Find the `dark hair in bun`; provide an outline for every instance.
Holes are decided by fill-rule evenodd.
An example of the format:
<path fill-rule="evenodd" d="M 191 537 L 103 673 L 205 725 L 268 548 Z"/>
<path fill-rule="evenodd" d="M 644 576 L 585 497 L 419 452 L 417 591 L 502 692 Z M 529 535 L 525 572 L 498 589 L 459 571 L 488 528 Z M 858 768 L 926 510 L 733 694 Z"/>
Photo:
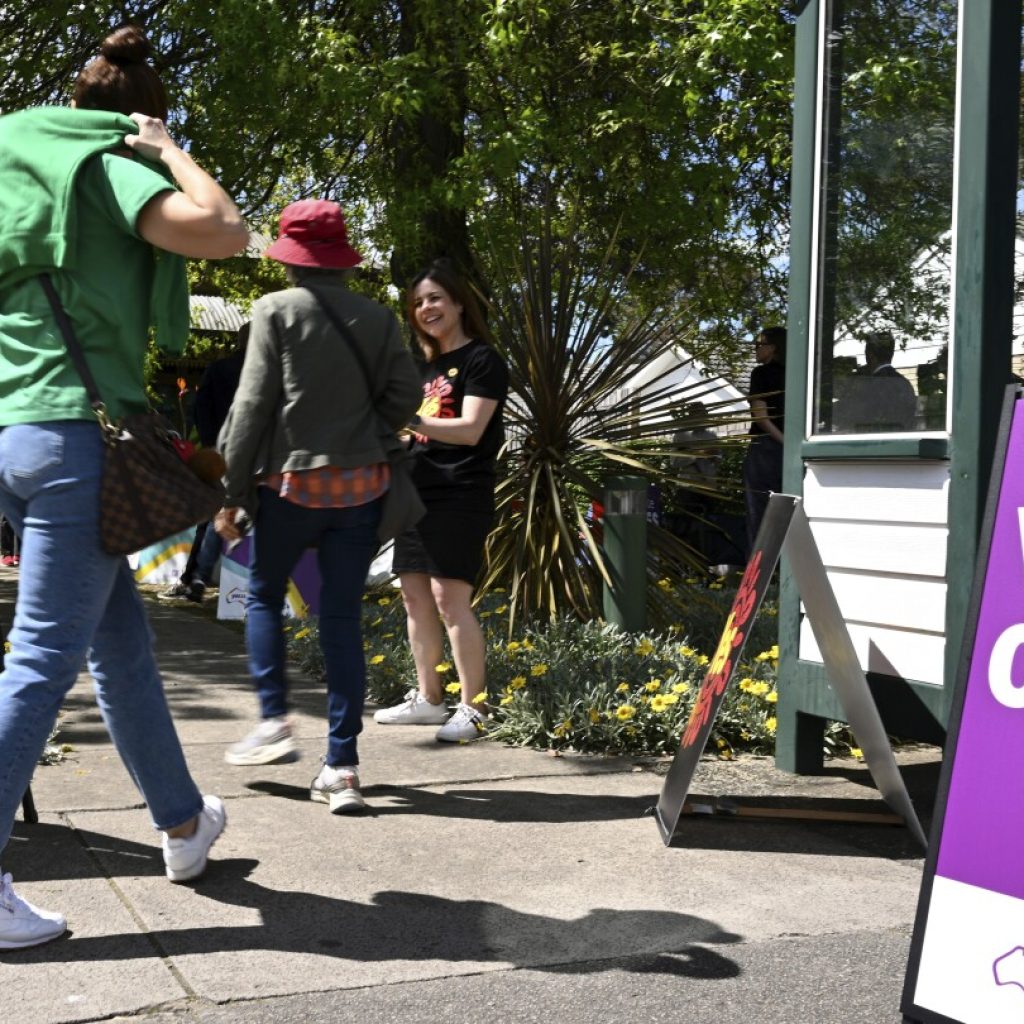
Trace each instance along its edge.
<path fill-rule="evenodd" d="M 140 113 L 163 120 L 167 120 L 168 108 L 165 90 L 155 70 L 148 61 L 152 48 L 144 33 L 137 26 L 127 25 L 118 29 L 105 39 L 100 48 L 100 56 L 90 62 L 79 75 L 74 88 L 73 99 L 77 108 L 103 110 L 125 114 Z"/>
<path fill-rule="evenodd" d="M 126 25 L 117 30 L 105 39 L 100 48 L 100 55 L 111 63 L 123 66 L 146 63 L 152 52 L 151 44 L 139 28 L 131 25 Z"/>

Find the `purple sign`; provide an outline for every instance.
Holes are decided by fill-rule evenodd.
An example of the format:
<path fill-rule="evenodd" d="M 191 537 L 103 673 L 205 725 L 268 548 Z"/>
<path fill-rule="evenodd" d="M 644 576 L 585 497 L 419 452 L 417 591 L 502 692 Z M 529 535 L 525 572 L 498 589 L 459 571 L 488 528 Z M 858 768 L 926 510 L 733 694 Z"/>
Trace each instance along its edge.
<path fill-rule="evenodd" d="M 986 573 L 936 865 L 938 876 L 1024 900 L 1024 662 L 1024 474 L 1016 470 L 1024 456 L 1024 402 L 1016 401 L 993 529 Z"/>

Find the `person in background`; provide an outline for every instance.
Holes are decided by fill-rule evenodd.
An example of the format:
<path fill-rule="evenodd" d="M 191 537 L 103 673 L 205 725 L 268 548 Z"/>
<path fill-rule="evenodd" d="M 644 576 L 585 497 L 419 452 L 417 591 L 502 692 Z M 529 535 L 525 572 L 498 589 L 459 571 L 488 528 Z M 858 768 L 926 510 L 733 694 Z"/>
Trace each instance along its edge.
<path fill-rule="evenodd" d="M 254 304 L 250 336 L 239 385 L 219 442 L 227 464 L 225 508 L 215 517 L 216 529 L 226 541 L 239 539 L 238 513 L 244 507 L 254 520 L 246 630 L 250 672 L 259 696 L 260 725 L 226 751 L 225 761 L 238 767 L 295 761 L 299 755 L 288 717 L 288 691 L 282 613 L 290 574 L 306 549 L 316 548 L 321 580 L 319 630 L 328 694 L 328 737 L 322 767 L 310 785 L 310 797 L 342 815 L 365 808 L 360 788 L 357 738 L 362 729 L 366 668 L 361 629 L 362 596 L 369 566 L 379 546 L 378 529 L 390 480 L 389 448 L 399 445 L 395 434 L 414 412 L 419 400 L 418 374 L 394 315 L 383 306 L 347 289 L 346 281 L 362 258 L 349 243 L 342 211 L 335 202 L 304 200 L 289 205 L 281 215 L 279 236 L 264 255 L 283 263 L 292 287 L 263 297 Z"/>
<path fill-rule="evenodd" d="M 780 492 L 782 485 L 784 424 L 785 416 L 785 360 L 786 332 L 783 327 L 764 327 L 757 336 L 755 347 L 756 365 L 751 374 L 749 396 L 751 416 L 750 441 L 743 465 L 743 478 L 747 517 L 748 550 L 752 550 L 771 492 Z"/>
<path fill-rule="evenodd" d="M 100 489 L 105 443 L 80 377 L 73 366 L 39 275 L 47 272 L 74 330 L 112 419 L 147 409 L 144 363 L 151 324 L 161 347 L 181 352 L 188 333 L 188 294 L 183 257 L 218 259 L 243 250 L 249 233 L 232 199 L 166 133 L 167 102 L 159 77 L 148 62 L 149 44 L 139 29 L 125 26 L 104 40 L 100 54 L 76 79 L 71 108 L 40 107 L 0 117 L 0 509 L 21 536 L 23 556 L 14 620 L 0 681 L 0 851 L 7 846 L 15 815 L 66 695 L 87 663 L 105 724 L 162 837 L 165 873 L 173 883 L 194 879 L 204 872 L 210 850 L 227 820 L 221 799 L 201 795 L 189 772 L 166 700 L 145 612 L 126 558 L 107 554 L 100 545 Z M 31 946 L 61 936 L 68 924 L 62 914 L 37 908 L 16 894 L 11 874 L 0 873 L 0 951 Z"/>
<path fill-rule="evenodd" d="M 0 515 L 0 564 L 6 567 L 18 567 L 20 563 L 20 543 L 9 520 L 4 516 Z"/>
<path fill-rule="evenodd" d="M 226 357 L 216 360 L 206 368 L 197 390 L 194 414 L 200 444 L 205 448 L 216 448 L 220 431 L 226 419 L 239 382 L 249 331 L 249 324 L 245 323 L 238 331 L 235 349 Z M 206 589 L 211 583 L 222 548 L 221 539 L 211 523 L 200 523 L 197 528 L 186 564 L 178 581 L 157 596 L 161 601 L 184 599 L 201 604 Z"/>
<path fill-rule="evenodd" d="M 502 412 L 508 389 L 508 372 L 505 362 L 489 342 L 489 333 L 472 290 L 445 260 L 436 262 L 414 279 L 407 295 L 407 316 L 427 362 L 423 369 L 423 402 L 410 424 L 415 462 L 413 477 L 427 512 L 416 526 L 395 538 L 393 570 L 399 577 L 407 618 L 408 635 L 417 673 L 417 685 L 398 706 L 376 711 L 374 720 L 385 725 L 438 725 L 437 740 L 464 743 L 484 734 L 485 654 L 483 633 L 471 605 L 475 582 L 482 564 L 485 544 L 494 520 L 495 460 L 504 439 Z M 443 659 L 443 622 L 461 684 L 461 701 L 450 718 L 444 701 L 441 679 L 436 667 Z"/>
<path fill-rule="evenodd" d="M 917 397 L 911 383 L 892 366 L 895 349 L 895 340 L 889 331 L 879 331 L 868 335 L 865 344 L 865 364 L 848 377 L 844 393 L 835 406 L 834 422 L 836 430 L 863 433 L 903 432 L 915 429 L 917 418 Z"/>

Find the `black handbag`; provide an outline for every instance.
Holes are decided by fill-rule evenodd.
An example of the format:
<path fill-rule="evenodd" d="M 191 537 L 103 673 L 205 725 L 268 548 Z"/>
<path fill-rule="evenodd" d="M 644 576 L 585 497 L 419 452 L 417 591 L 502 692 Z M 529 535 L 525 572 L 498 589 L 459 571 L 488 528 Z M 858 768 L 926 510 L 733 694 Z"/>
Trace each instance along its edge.
<path fill-rule="evenodd" d="M 111 554 L 122 555 L 140 550 L 167 537 L 212 518 L 223 505 L 225 493 L 220 481 L 203 481 L 183 460 L 173 442 L 178 436 L 166 419 L 152 410 L 127 416 L 116 422 L 111 421 L 69 319 L 47 273 L 39 276 L 72 362 L 82 380 L 106 444 L 101 486 L 99 518 L 101 548 Z"/>
<path fill-rule="evenodd" d="M 384 497 L 381 520 L 378 529 L 378 538 L 383 545 L 416 524 L 425 515 L 426 510 L 412 477 L 412 455 L 394 432 L 384 428 L 382 436 L 390 472 L 389 488 Z M 325 315 L 345 341 L 354 355 L 362 373 L 369 395 L 374 396 L 373 380 L 364 356 L 349 328 L 315 289 L 304 283 L 305 288 L 312 294 Z"/>

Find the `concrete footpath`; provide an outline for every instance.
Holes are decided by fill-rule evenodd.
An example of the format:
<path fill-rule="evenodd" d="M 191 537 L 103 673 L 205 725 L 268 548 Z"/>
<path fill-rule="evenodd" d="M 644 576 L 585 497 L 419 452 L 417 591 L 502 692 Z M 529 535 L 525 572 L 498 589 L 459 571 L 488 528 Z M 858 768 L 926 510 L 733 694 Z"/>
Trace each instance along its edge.
<path fill-rule="evenodd" d="M 656 765 L 621 759 L 549 755 L 488 742 L 452 747 L 435 743 L 432 729 L 379 727 L 368 713 L 360 751 L 368 813 L 346 819 L 307 799 L 325 736 L 322 687 L 296 674 L 294 718 L 304 757 L 296 764 L 237 770 L 223 763 L 224 748 L 251 728 L 256 714 L 240 633 L 193 609 L 152 603 L 149 608 L 166 687 L 190 763 L 202 789 L 224 797 L 229 821 L 203 880 L 179 887 L 165 881 L 157 837 L 103 727 L 85 676 L 70 696 L 59 739 L 73 748 L 62 763 L 38 768 L 33 787 L 41 822 L 18 825 L 3 860 L 21 895 L 68 915 L 70 936 L 37 949 L 0 955 L 0 1022 L 18 1024 L 101 1020 L 225 1024 L 277 1022 L 662 1022 L 704 1024 L 895 1024 L 922 867 L 922 852 L 903 827 L 691 818 L 673 847 L 666 848 L 649 813 L 662 786 Z M 693 790 L 789 806 L 882 808 L 865 768 L 852 760 L 831 761 L 822 777 L 798 778 L 779 773 L 768 758 L 704 761 Z M 938 751 L 923 749 L 900 755 L 905 777 L 926 827 L 938 776 Z M 0 624 L 9 622 L 17 574 L 0 569 Z"/>

